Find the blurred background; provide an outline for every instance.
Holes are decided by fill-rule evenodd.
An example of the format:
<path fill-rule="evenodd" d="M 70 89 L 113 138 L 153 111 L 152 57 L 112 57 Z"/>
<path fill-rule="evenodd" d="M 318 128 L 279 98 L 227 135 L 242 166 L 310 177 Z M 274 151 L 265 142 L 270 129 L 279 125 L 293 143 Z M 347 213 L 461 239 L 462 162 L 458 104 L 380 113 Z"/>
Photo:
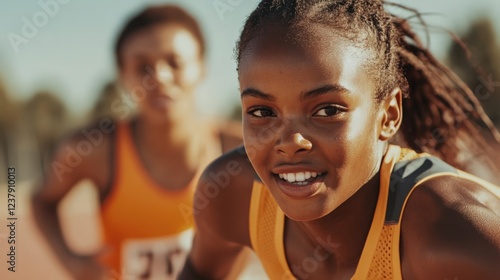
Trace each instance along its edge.
<path fill-rule="evenodd" d="M 199 112 L 208 117 L 225 119 L 229 118 L 240 119 L 240 113 L 234 47 L 244 21 L 258 2 L 257 0 L 189 0 L 165 1 L 113 0 L 102 1 L 92 0 L 42 0 L 38 1 L 2 1 L 0 8 L 0 204 L 0 264 L 0 279 L 30 279 L 28 274 L 6 274 L 5 253 L 7 228 L 3 225 L 5 214 L 7 166 L 16 167 L 19 213 L 29 219 L 28 202 L 26 198 L 33 188 L 34 182 L 41 179 L 57 143 L 67 134 L 105 116 L 118 117 L 110 105 L 117 100 L 128 102 L 115 82 L 115 64 L 113 58 L 113 46 L 118 32 L 127 18 L 144 6 L 157 3 L 177 3 L 199 18 L 208 44 L 208 75 L 197 96 Z M 492 0 L 460 1 L 444 0 L 394 1 L 420 11 L 429 26 L 429 40 L 425 39 L 425 28 L 415 19 L 416 27 L 438 59 L 450 66 L 469 86 L 483 104 L 487 113 L 496 125 L 500 127 L 500 20 L 497 13 L 500 9 L 500 1 Z M 23 227 L 18 228 L 21 248 L 30 249 L 34 246 L 45 246 L 29 234 L 35 229 L 27 222 Z M 87 199 L 80 199 L 80 204 L 68 203 L 74 212 L 66 211 L 70 216 L 82 213 L 93 213 Z M 470 47 L 472 67 L 468 66 L 467 58 L 458 44 L 452 42 L 448 31 L 452 31 Z M 36 255 L 19 255 L 19 269 L 37 271 L 29 266 Z M 74 234 L 75 245 L 80 241 L 80 248 L 89 248 Z M 92 239 L 92 235 L 86 235 L 87 239 Z"/>

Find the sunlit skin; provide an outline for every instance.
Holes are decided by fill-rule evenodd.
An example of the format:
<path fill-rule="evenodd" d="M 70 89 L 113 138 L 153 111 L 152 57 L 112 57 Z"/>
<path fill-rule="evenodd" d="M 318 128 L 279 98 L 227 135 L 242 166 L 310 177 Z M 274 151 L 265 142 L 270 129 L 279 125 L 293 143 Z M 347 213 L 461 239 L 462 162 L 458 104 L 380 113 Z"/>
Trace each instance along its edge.
<path fill-rule="evenodd" d="M 251 42 L 244 54 L 239 69 L 244 128 L 244 141 L 254 168 L 287 216 L 296 221 L 308 221 L 320 218 L 337 208 L 363 186 L 377 173 L 386 142 L 380 140 L 380 124 L 384 115 L 380 105 L 374 99 L 375 86 L 374 80 L 365 69 L 371 54 L 355 46 L 346 39 L 334 34 L 323 39 L 316 39 L 323 31 L 321 27 L 314 27 L 293 43 L 284 40 L 277 34 L 284 33 L 277 27 Z M 304 186 L 296 186 L 278 177 L 279 173 L 296 173 L 306 171 L 324 174 Z M 297 189 L 297 197 L 286 194 L 287 189 Z M 259 140 L 259 134 L 272 135 L 265 141 Z M 309 44 L 313 39 L 316 44 Z"/>
<path fill-rule="evenodd" d="M 338 244 L 310 275 L 310 279 L 324 279 L 326 274 L 333 279 L 348 279 L 354 273 L 372 220 L 378 193 L 379 166 L 387 146 L 387 141 L 397 130 L 401 117 L 401 93 L 396 87 L 386 100 L 375 101 L 375 79 L 369 73 L 371 50 L 335 34 L 320 26 L 291 30 L 284 26 L 271 24 L 245 47 L 238 69 L 243 117 L 244 141 L 247 158 L 235 152 L 227 155 L 208 168 L 208 174 L 223 172 L 229 162 L 237 161 L 243 170 L 228 181 L 231 183 L 196 216 L 199 233 L 196 238 L 191 257 L 199 272 L 217 279 L 222 278 L 237 251 L 234 244 L 249 246 L 248 208 L 254 180 L 262 180 L 286 216 L 284 238 L 285 257 L 290 268 L 302 264 L 304 259 L 314 255 L 320 238 Z M 321 175 L 301 187 L 278 178 L 280 173 L 316 172 Z M 207 177 L 202 177 L 198 193 L 205 193 L 214 182 Z M 293 40 L 283 40 L 283 34 L 289 34 Z M 216 253 L 218 257 L 207 259 Z"/>
<path fill-rule="evenodd" d="M 375 101 L 375 80 L 367 71 L 372 53 L 335 34 L 325 35 L 325 29 L 317 25 L 304 30 L 287 30 L 279 26 L 272 26 L 268 32 L 252 41 L 243 55 L 239 68 L 245 146 L 253 167 L 289 220 L 285 232 L 285 246 L 289 263 L 300 265 L 303 258 L 302 254 L 293 250 L 299 246 L 286 246 L 286 244 L 316 242 L 317 238 L 331 238 L 343 246 L 335 249 L 335 257 L 322 264 L 324 270 L 334 270 L 337 275 L 353 273 L 364 243 L 374 209 L 378 191 L 378 171 L 386 146 L 387 135 L 381 135 L 388 117 L 383 104 Z M 280 173 L 316 172 L 318 177 L 308 179 L 306 185 L 298 185 L 279 178 Z M 300 34 L 292 40 L 282 40 L 284 32 L 296 32 Z M 359 230 L 355 233 L 343 230 L 350 225 Z M 364 190 L 353 199 L 346 201 L 364 186 Z"/>
<path fill-rule="evenodd" d="M 360 264 L 360 258 L 372 223 L 380 186 L 380 167 L 390 140 L 399 129 L 403 115 L 401 90 L 396 86 L 389 92 L 384 92 L 382 100 L 377 100 L 376 75 L 382 65 L 372 62 L 377 50 L 367 41 L 354 42 L 340 35 L 333 28 L 317 24 L 288 26 L 268 22 L 259 33 L 254 34 L 241 52 L 238 70 L 242 105 L 245 151 L 233 151 L 221 157 L 208 167 L 201 179 L 195 197 L 202 197 L 221 181 L 211 175 L 227 172 L 227 165 L 237 163 L 241 171 L 226 179 L 228 185 L 221 186 L 220 193 L 200 209 L 196 217 L 197 233 L 188 263 L 180 279 L 223 279 L 242 247 L 251 247 L 249 219 L 254 182 L 261 180 L 285 215 L 283 238 L 285 264 L 297 279 L 351 279 L 359 265 L 366 269 L 367 263 Z M 467 279 L 497 279 L 500 242 L 498 232 L 499 217 L 498 199 L 473 182 L 446 176 L 427 180 L 412 193 L 402 214 L 400 247 L 401 275 L 403 279 L 449 279 L 459 275 Z M 314 256 L 317 262 L 306 271 L 304 262 Z M 328 253 L 322 249 L 320 240 L 330 242 Z M 278 263 L 267 263 L 278 270 Z M 265 221 L 257 221 L 258 226 L 264 225 Z M 277 247 L 275 251 L 279 255 L 281 248 Z M 257 241 L 258 247 L 266 243 Z"/>
<path fill-rule="evenodd" d="M 201 119 L 196 112 L 195 93 L 205 74 L 204 56 L 201 52 L 201 43 L 183 24 L 171 23 L 158 23 L 139 29 L 128 35 L 122 45 L 120 56 L 122 63 L 118 70 L 119 81 L 125 90 L 137 103 L 138 108 L 136 116 L 124 124 L 130 128 L 132 140 L 138 155 L 139 164 L 143 166 L 151 182 L 170 191 L 178 191 L 186 188 L 199 170 L 203 169 L 209 161 L 224 152 L 241 144 L 241 137 L 235 127 L 223 128 Z M 54 172 L 47 172 L 43 185 L 33 199 L 37 222 L 58 257 L 75 279 L 109 279 L 105 276 L 106 270 L 93 256 L 82 256 L 74 254 L 65 243 L 56 213 L 58 204 L 71 189 L 82 179 L 90 179 L 96 186 L 101 202 L 105 201 L 109 194 L 115 175 L 113 167 L 118 165 L 114 151 L 117 143 L 110 133 L 105 133 L 101 142 L 93 147 L 92 152 L 82 158 L 82 162 L 70 172 L 64 174 L 63 180 L 58 179 Z M 76 150 L 80 142 L 87 141 L 83 133 L 77 133 L 61 144 L 53 161 L 63 163 L 69 158 L 68 151 Z M 107 252 L 105 247 L 101 252 Z"/>
<path fill-rule="evenodd" d="M 199 167 L 199 160 L 206 152 L 206 145 L 200 135 L 204 135 L 208 132 L 196 113 L 195 104 L 195 91 L 204 77 L 204 60 L 198 40 L 188 29 L 178 24 L 156 24 L 131 34 L 124 42 L 123 49 L 121 55 L 123 63 L 119 71 L 119 77 L 122 84 L 136 102 L 140 113 L 137 119 L 137 130 L 135 135 L 138 148 L 154 177 L 161 183 L 181 187 L 187 183 Z M 172 178 L 169 174 L 180 174 L 176 178 Z M 164 173 L 165 167 L 172 173 Z M 172 161 L 172 157 L 179 160 Z"/>
<path fill-rule="evenodd" d="M 140 32 L 133 33 L 124 43 L 122 54 L 123 65 L 119 71 L 121 82 L 137 101 L 140 110 L 146 116 L 158 121 L 176 121 L 186 117 L 185 112 L 193 109 L 195 91 L 204 76 L 204 65 L 199 43 L 192 33 L 182 26 L 174 24 L 161 24 L 149 27 Z"/>

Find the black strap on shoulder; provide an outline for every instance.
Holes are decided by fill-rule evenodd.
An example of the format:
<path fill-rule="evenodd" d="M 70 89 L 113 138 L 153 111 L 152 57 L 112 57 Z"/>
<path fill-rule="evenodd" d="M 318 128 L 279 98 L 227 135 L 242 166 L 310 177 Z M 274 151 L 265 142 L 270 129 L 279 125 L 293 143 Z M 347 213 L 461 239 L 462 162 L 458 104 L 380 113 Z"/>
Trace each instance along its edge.
<path fill-rule="evenodd" d="M 113 186 L 115 181 L 116 169 L 116 156 L 118 152 L 117 149 L 118 145 L 117 144 L 117 138 L 118 122 L 112 119 L 112 129 L 109 136 L 109 152 L 108 156 L 109 172 L 108 182 L 104 189 L 100 194 L 100 203 L 103 204 L 103 203 L 109 195 Z"/>
<path fill-rule="evenodd" d="M 401 161 L 396 163 L 390 177 L 389 192 L 385 222 L 387 224 L 396 224 L 399 222 L 402 211 L 403 205 L 410 192 L 418 182 L 430 176 L 440 173 L 457 173 L 456 169 L 440 159 L 436 157 L 431 156 L 429 157 L 423 157 L 410 160 Z"/>

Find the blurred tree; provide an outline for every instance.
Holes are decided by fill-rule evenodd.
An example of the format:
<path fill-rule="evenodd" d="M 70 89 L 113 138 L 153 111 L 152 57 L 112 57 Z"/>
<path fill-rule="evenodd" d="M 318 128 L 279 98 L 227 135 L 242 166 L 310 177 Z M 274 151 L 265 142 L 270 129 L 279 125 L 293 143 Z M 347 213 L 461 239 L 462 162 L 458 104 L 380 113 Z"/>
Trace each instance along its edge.
<path fill-rule="evenodd" d="M 8 152 L 6 136 L 7 136 L 7 126 L 9 125 L 7 112 L 10 107 L 10 103 L 8 99 L 4 88 L 3 83 L 0 83 L 0 161 L 4 161 L 7 162 Z"/>
<path fill-rule="evenodd" d="M 25 105 L 25 115 L 31 131 L 35 136 L 38 145 L 38 149 L 40 153 L 41 165 L 42 170 L 44 170 L 56 148 L 58 141 L 68 129 L 68 113 L 64 104 L 52 93 L 48 91 L 40 91 L 33 96 Z"/>
<path fill-rule="evenodd" d="M 450 48 L 448 58 L 448 62 L 453 71 L 468 85 L 482 104 L 486 112 L 498 128 L 500 128 L 500 45 L 498 44 L 492 22 L 489 19 L 481 18 L 474 21 L 466 33 L 461 38 L 470 52 L 470 58 L 457 42 L 453 42 Z"/>
<path fill-rule="evenodd" d="M 6 165 L 12 162 L 13 159 L 9 158 L 10 151 L 14 149 L 12 140 L 16 123 L 18 119 L 18 113 L 15 104 L 9 99 L 6 88 L 2 80 L 0 80 L 0 162 L 2 162 Z"/>
<path fill-rule="evenodd" d="M 99 98 L 94 106 L 93 110 L 92 110 L 90 118 L 94 122 L 98 121 L 103 118 L 107 118 L 118 119 L 118 112 L 115 110 L 113 110 L 113 102 L 115 102 L 121 98 L 122 94 L 117 83 L 113 81 L 109 81 L 111 82 L 106 83 L 99 94 Z"/>

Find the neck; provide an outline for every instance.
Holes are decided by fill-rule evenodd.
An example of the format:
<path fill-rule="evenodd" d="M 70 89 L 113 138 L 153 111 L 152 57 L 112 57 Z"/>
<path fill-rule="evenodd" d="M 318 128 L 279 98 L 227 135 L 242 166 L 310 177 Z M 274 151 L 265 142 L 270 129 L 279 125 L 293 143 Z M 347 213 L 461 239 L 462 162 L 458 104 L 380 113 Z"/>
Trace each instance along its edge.
<path fill-rule="evenodd" d="M 330 257 L 327 261 L 332 263 L 335 267 L 356 267 L 362 252 L 371 225 L 377 202 L 379 190 L 379 182 L 380 176 L 378 171 L 372 178 L 352 196 L 331 213 L 317 220 L 297 223 L 299 228 L 305 233 L 307 239 L 315 246 L 320 246 L 328 252 Z"/>
<path fill-rule="evenodd" d="M 173 121 L 171 120 L 154 122 L 140 116 L 136 119 L 135 130 L 135 136 L 139 145 L 146 147 L 158 155 L 163 155 L 187 157 L 191 154 L 199 152 L 201 143 L 199 135 L 203 129 L 199 121 L 193 117 L 188 117 Z"/>

